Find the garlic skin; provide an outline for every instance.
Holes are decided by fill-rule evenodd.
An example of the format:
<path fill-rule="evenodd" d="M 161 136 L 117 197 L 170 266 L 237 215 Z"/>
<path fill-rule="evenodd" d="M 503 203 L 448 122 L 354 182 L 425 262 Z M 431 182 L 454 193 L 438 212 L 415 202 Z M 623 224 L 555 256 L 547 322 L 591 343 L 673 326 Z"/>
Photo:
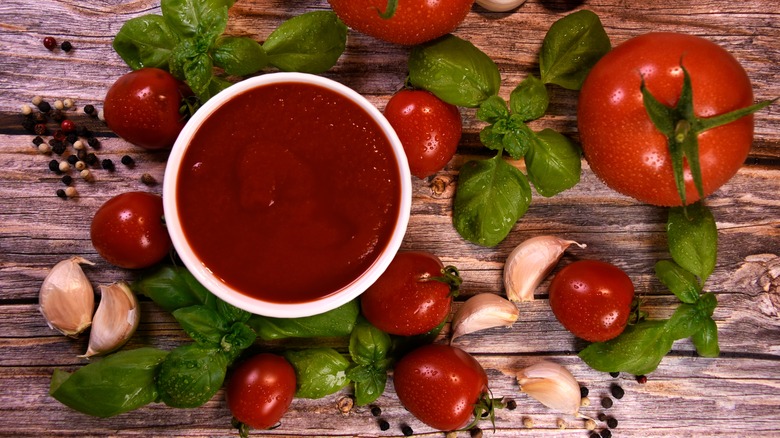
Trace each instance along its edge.
<path fill-rule="evenodd" d="M 450 343 L 460 336 L 477 331 L 501 326 L 510 327 L 519 318 L 519 311 L 515 304 L 506 299 L 501 296 L 491 293 L 481 293 L 470 298 L 461 306 L 455 314 L 451 323 L 452 332 Z"/>
<path fill-rule="evenodd" d="M 87 352 L 80 357 L 88 358 L 106 354 L 114 351 L 126 343 L 137 329 L 140 319 L 140 311 L 137 298 L 126 282 L 121 281 L 107 286 L 100 285 L 101 299 L 93 321 Z"/>
<path fill-rule="evenodd" d="M 513 302 L 532 301 L 535 289 L 551 271 L 560 259 L 567 248 L 573 244 L 585 249 L 586 245 L 570 240 L 561 239 L 555 236 L 544 235 L 531 238 L 526 240 L 517 246 L 509 255 L 504 267 L 504 284 L 508 299 Z"/>
<path fill-rule="evenodd" d="M 94 289 L 81 268 L 81 264 L 93 265 L 95 264 L 81 257 L 72 257 L 56 264 L 45 277 L 39 292 L 39 308 L 49 326 L 67 336 L 75 337 L 91 325 L 94 308 Z"/>
<path fill-rule="evenodd" d="M 494 12 L 505 12 L 516 8 L 523 4 L 526 0 L 476 0 L 476 3 L 484 8 L 489 11 Z"/>
<path fill-rule="evenodd" d="M 559 412 L 582 418 L 588 418 L 578 413 L 581 403 L 581 394 L 579 384 L 571 373 L 565 368 L 559 364 L 547 361 L 543 361 L 526 368 L 516 373 L 517 380 L 522 391 L 546 406 Z"/>

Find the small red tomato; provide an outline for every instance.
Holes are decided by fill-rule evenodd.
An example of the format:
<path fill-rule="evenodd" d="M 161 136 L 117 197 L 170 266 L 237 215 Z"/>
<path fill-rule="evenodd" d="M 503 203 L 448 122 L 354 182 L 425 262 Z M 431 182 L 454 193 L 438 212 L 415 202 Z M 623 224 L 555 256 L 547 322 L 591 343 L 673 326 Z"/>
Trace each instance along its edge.
<path fill-rule="evenodd" d="M 566 266 L 553 278 L 549 291 L 549 303 L 556 318 L 566 329 L 576 336 L 591 342 L 601 342 L 614 338 L 623 332 L 630 316 L 634 293 L 633 283 L 626 273 L 616 266 L 605 262 L 590 260 L 581 260 Z"/>
<path fill-rule="evenodd" d="M 329 0 L 332 9 L 345 24 L 357 31 L 388 42 L 406 45 L 414 45 L 429 41 L 451 32 L 462 22 L 472 7 L 474 0 L 439 0 L 435 1 L 425 0 Z M 388 18 L 383 18 L 380 14 L 387 11 L 391 3 L 397 3 L 394 13 Z"/>
<path fill-rule="evenodd" d="M 186 118 L 180 113 L 183 98 L 191 94 L 185 84 L 178 80 L 165 70 L 154 68 L 143 68 L 124 75 L 114 83 L 107 93 L 104 104 L 104 116 L 107 126 L 125 140 L 135 145 L 151 150 L 171 148 L 186 122 Z"/>
<path fill-rule="evenodd" d="M 393 377 L 395 391 L 402 405 L 422 422 L 438 430 L 447 431 L 460 429 L 467 425 L 472 418 L 475 408 L 488 394 L 488 379 L 485 371 L 478 361 L 465 351 L 448 345 L 428 344 L 414 350 L 401 358 L 394 368 Z"/>
<path fill-rule="evenodd" d="M 411 173 L 419 178 L 425 178 L 443 169 L 456 152 L 462 133 L 462 124 L 460 112 L 456 106 L 446 103 L 428 91 L 418 90 L 402 90 L 395 94 L 389 101 L 384 111 L 384 115 L 396 132 L 404 148 L 409 164 Z"/>
<path fill-rule="evenodd" d="M 261 353 L 244 361 L 235 369 L 226 386 L 226 398 L 228 406 L 232 414 L 238 421 L 256 429 L 269 429 L 278 423 L 281 418 L 287 411 L 294 397 L 297 382 L 294 367 L 283 357 L 268 353 Z"/>
<path fill-rule="evenodd" d="M 92 243 L 99 255 L 112 264 L 123 268 L 136 269 L 149 267 L 163 259 L 169 252 L 172 245 L 170 237 L 163 221 L 163 205 L 161 196 L 145 192 L 128 192 L 113 197 L 100 207 L 93 218 L 90 231 Z"/>
<path fill-rule="evenodd" d="M 439 258 L 432 254 L 423 252 L 399 252 L 379 279 L 361 295 L 361 306 L 364 317 L 374 326 L 387 333 L 405 336 L 417 335 L 427 333 L 441 324 L 450 313 L 453 294 L 460 282 L 460 278 L 454 268 L 445 268 Z"/>

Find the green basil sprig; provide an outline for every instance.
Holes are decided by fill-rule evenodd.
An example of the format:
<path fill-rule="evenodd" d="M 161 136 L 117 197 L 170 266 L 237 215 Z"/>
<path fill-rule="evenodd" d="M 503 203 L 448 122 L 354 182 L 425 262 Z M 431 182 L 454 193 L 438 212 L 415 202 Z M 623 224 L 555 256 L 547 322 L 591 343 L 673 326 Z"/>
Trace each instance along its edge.
<path fill-rule="evenodd" d="M 331 11 L 319 11 L 307 13 L 284 22 L 278 29 L 271 34 L 264 45 L 248 37 L 222 37 L 228 22 L 228 10 L 233 4 L 234 0 L 161 0 L 162 15 L 146 15 L 134 18 L 124 23 L 113 42 L 114 49 L 131 68 L 155 67 L 169 70 L 174 76 L 186 82 L 203 103 L 232 83 L 214 73 L 214 67 L 220 67 L 227 75 L 244 76 L 256 73 L 270 64 L 282 70 L 315 73 L 324 72 L 334 65 L 345 48 L 347 32 L 346 26 Z"/>
<path fill-rule="evenodd" d="M 509 102 L 498 96 L 501 79 L 497 66 L 488 56 L 469 42 L 450 35 L 412 49 L 409 60 L 409 85 L 428 90 L 444 101 L 462 107 L 478 108 L 475 116 L 488 124 L 480 131 L 480 142 L 497 153 L 492 159 L 471 161 L 462 166 L 456 191 L 453 212 L 453 224 L 463 238 L 483 246 L 495 246 L 503 240 L 528 209 L 531 201 L 530 182 L 541 196 L 550 197 L 570 188 L 579 183 L 581 172 L 581 152 L 579 146 L 563 135 L 551 129 L 535 132 L 527 124 L 544 116 L 549 106 L 549 96 L 545 84 L 555 84 L 579 90 L 585 77 L 598 59 L 611 49 L 611 45 L 598 17 L 590 11 L 579 11 L 562 18 L 553 24 L 544 39 L 540 56 L 541 80 L 531 74 L 511 92 Z M 503 160 L 504 151 L 515 160 L 525 159 L 527 175 Z"/>
<path fill-rule="evenodd" d="M 361 320 L 356 326 L 350 337 L 349 350 L 354 365 L 347 372 L 347 377 L 353 381 L 356 403 L 361 406 L 371 403 L 381 396 L 385 389 L 387 380 L 387 373 L 392 359 L 388 356 L 392 346 L 392 341 L 390 335 L 376 328 L 365 320 Z"/>
<path fill-rule="evenodd" d="M 657 278 L 674 293 L 681 302 L 668 320 L 644 320 L 628 326 L 622 334 L 609 341 L 590 344 L 578 354 L 593 369 L 608 372 L 628 372 L 639 376 L 654 371 L 677 340 L 691 338 L 698 354 L 704 357 L 715 357 L 719 355 L 717 326 L 712 316 L 717 305 L 717 299 L 713 293 L 702 293 L 704 282 L 712 272 L 717 256 L 717 230 L 714 218 L 708 208 L 700 203 L 668 210 L 667 233 L 672 260 L 662 260 L 656 264 L 655 269 Z"/>

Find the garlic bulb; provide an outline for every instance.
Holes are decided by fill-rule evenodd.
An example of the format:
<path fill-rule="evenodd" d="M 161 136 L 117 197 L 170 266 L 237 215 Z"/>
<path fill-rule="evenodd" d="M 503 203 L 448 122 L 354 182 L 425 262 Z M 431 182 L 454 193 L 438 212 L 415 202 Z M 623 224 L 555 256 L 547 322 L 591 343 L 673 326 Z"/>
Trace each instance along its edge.
<path fill-rule="evenodd" d="M 91 325 L 94 308 L 94 291 L 89 281 L 81 268 L 80 264 L 94 265 L 95 264 L 81 257 L 73 257 L 56 264 L 46 276 L 39 291 L 39 302 L 40 310 L 49 326 L 53 329 L 57 330 L 68 336 L 74 337 L 85 330 Z"/>
<path fill-rule="evenodd" d="M 108 286 L 100 285 L 101 298 L 98 308 L 94 316 L 87 352 L 82 357 L 88 358 L 93 356 L 107 354 L 119 348 L 127 342 L 137 329 L 140 319 L 140 313 L 137 298 L 126 282 L 121 281 Z"/>
<path fill-rule="evenodd" d="M 515 304 L 498 295 L 490 293 L 481 293 L 470 298 L 461 306 L 455 314 L 452 320 L 452 333 L 450 342 L 453 342 L 457 337 L 480 330 L 502 326 L 509 327 L 519 318 L 519 312 Z"/>
<path fill-rule="evenodd" d="M 559 412 L 583 418 L 588 418 L 579 414 L 581 395 L 579 384 L 571 373 L 561 365 L 547 361 L 543 361 L 519 371 L 516 375 L 521 390 L 546 406 Z"/>
<path fill-rule="evenodd" d="M 489 11 L 496 12 L 505 12 L 516 8 L 523 4 L 526 0 L 476 0 L 476 3 Z"/>
<path fill-rule="evenodd" d="M 549 273 L 560 259 L 564 251 L 573 244 L 585 249 L 586 245 L 552 236 L 545 235 L 531 238 L 524 241 L 513 250 L 508 257 L 504 267 L 504 284 L 508 299 L 512 301 L 533 301 L 533 294 L 536 288 Z"/>

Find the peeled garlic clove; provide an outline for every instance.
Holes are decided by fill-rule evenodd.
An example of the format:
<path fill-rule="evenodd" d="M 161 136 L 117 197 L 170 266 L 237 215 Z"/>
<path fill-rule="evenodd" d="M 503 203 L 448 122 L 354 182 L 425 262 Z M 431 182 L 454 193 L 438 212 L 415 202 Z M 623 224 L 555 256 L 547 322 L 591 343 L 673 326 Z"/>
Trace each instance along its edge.
<path fill-rule="evenodd" d="M 518 383 L 522 391 L 548 407 L 559 412 L 585 418 L 579 412 L 581 400 L 581 394 L 579 384 L 571 373 L 561 365 L 547 361 L 543 361 L 519 371 L 516 375 Z"/>
<path fill-rule="evenodd" d="M 492 293 L 481 293 L 470 298 L 460 307 L 454 316 L 451 324 L 453 331 L 450 342 L 453 342 L 457 337 L 480 330 L 502 326 L 509 327 L 519 318 L 519 312 L 515 304 L 500 296 Z"/>
<path fill-rule="evenodd" d="M 496 12 L 503 12 L 511 10 L 518 7 L 523 4 L 526 0 L 476 0 L 476 3 L 489 11 Z"/>
<path fill-rule="evenodd" d="M 82 357 L 88 358 L 93 356 L 106 354 L 116 350 L 126 343 L 134 333 L 138 326 L 140 319 L 140 311 L 137 298 L 126 282 L 117 282 L 108 286 L 100 285 L 101 298 L 98 308 L 95 314 L 89 340 L 88 350 Z"/>
<path fill-rule="evenodd" d="M 94 309 L 94 291 L 89 281 L 81 268 L 80 264 L 94 265 L 95 264 L 81 257 L 73 257 L 56 264 L 46 276 L 39 291 L 39 302 L 40 310 L 49 326 L 53 329 L 57 330 L 68 336 L 75 336 L 87 329 L 92 322 L 92 316 Z"/>
<path fill-rule="evenodd" d="M 562 256 L 564 252 L 570 245 L 574 244 L 584 249 L 586 244 L 580 244 L 574 241 L 561 239 L 555 236 L 538 236 L 526 240 L 516 247 L 509 255 L 504 267 L 504 284 L 508 299 L 512 301 L 533 301 L 533 294 L 536 288 L 555 266 Z"/>

